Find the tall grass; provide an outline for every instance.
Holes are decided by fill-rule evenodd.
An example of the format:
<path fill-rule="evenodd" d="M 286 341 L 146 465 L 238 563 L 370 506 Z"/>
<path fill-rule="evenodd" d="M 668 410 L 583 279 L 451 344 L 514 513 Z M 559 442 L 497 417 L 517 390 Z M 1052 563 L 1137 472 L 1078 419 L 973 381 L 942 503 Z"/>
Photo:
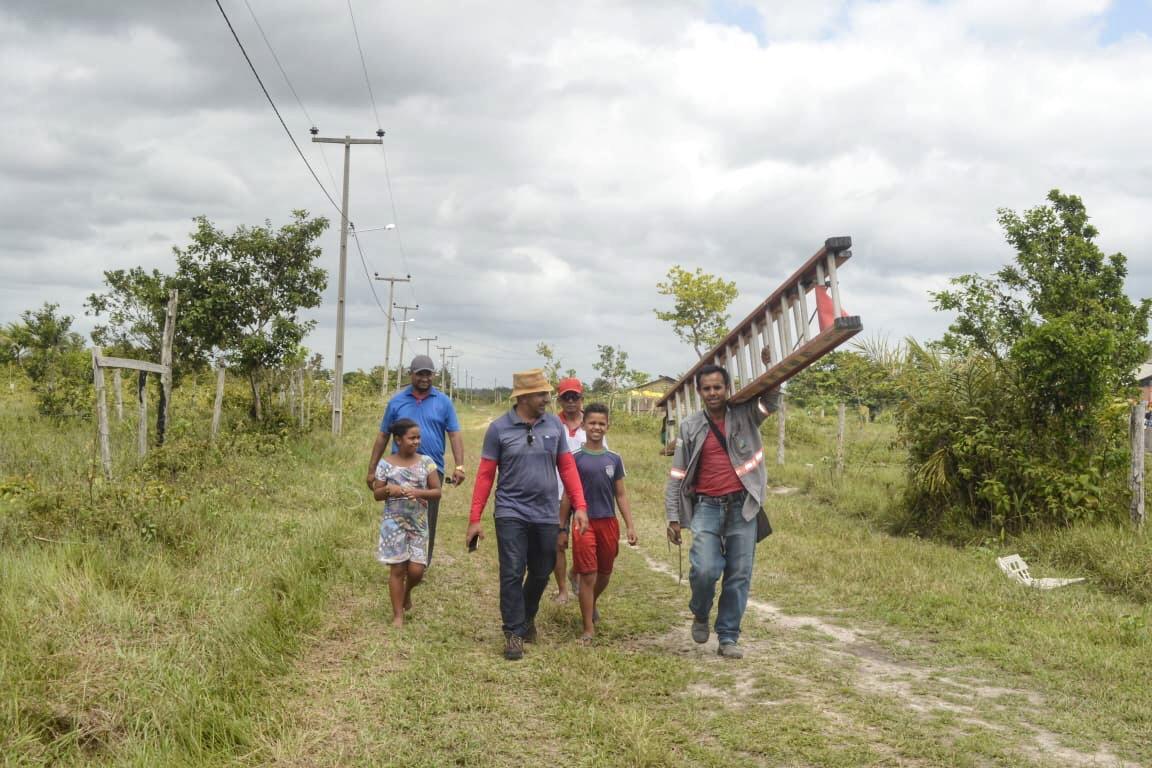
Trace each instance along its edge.
<path fill-rule="evenodd" d="M 22 761 L 71 763 L 82 758 L 134 762 L 196 762 L 245 749 L 251 714 L 262 705 L 267 683 L 284 670 L 316 621 L 330 585 L 341 577 L 338 547 L 356 532 L 368 501 L 352 491 L 361 472 L 358 446 L 325 435 L 236 431 L 244 417 L 233 413 L 227 436 L 214 446 L 190 433 L 206 434 L 208 414 L 177 401 L 174 436 L 142 461 L 135 456 L 132 424 L 115 429 L 115 480 L 104 481 L 93 452 L 92 424 L 77 420 L 50 422 L 30 414 L 26 397 L 6 399 L 3 432 L 21 439 L 5 440 L 0 459 L 0 717 L 0 753 Z"/>

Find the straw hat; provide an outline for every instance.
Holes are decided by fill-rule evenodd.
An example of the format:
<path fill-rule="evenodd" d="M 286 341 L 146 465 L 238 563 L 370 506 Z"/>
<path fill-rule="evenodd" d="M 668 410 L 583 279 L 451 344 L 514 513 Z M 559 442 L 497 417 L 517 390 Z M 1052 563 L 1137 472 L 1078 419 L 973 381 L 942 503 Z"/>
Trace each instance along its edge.
<path fill-rule="evenodd" d="M 550 384 L 542 369 L 536 369 L 513 373 L 513 390 L 510 398 L 514 399 L 522 395 L 538 393 L 551 393 L 552 389 Z"/>

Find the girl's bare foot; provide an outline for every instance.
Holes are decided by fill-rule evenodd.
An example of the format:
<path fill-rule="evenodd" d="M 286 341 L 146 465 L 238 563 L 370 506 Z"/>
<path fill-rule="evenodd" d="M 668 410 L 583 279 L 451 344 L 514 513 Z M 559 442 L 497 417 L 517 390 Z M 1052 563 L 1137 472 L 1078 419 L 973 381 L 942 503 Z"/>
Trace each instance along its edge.
<path fill-rule="evenodd" d="M 400 628 L 404 626 L 404 618 L 402 614 L 398 616 L 394 616 L 392 623 L 392 627 Z"/>
<path fill-rule="evenodd" d="M 559 592 L 552 597 L 555 603 L 563 605 L 569 602 L 569 594 L 566 592 Z"/>

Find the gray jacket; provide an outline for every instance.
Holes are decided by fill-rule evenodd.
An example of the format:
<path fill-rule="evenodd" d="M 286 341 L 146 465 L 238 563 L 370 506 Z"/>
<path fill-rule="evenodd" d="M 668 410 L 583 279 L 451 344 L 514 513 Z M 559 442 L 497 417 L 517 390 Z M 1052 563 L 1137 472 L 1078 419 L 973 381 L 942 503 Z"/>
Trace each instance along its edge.
<path fill-rule="evenodd" d="M 759 398 L 737 405 L 729 405 L 725 419 L 725 427 L 729 458 L 747 493 L 742 510 L 744 520 L 753 520 L 761 506 L 767 478 L 761 437 L 759 427 L 768 414 L 776 411 L 779 403 L 779 391 L 773 390 Z M 698 411 L 685 418 L 680 427 L 665 494 L 666 519 L 670 522 L 679 522 L 683 528 L 690 526 L 695 502 L 696 476 L 705 439 L 710 430 L 703 411 Z"/>

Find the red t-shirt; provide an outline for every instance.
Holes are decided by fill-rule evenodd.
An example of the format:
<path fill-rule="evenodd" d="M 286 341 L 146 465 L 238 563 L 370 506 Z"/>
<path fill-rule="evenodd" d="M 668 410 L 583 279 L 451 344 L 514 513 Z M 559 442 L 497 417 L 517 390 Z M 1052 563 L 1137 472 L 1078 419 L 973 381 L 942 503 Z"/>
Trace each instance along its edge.
<path fill-rule="evenodd" d="M 745 490 L 740 478 L 736 473 L 727 454 L 716 438 L 710 427 L 706 435 L 698 468 L 695 492 L 702 495 L 715 496 L 722 496 L 732 493 Z M 725 421 L 713 419 L 722 434 L 726 434 Z"/>

